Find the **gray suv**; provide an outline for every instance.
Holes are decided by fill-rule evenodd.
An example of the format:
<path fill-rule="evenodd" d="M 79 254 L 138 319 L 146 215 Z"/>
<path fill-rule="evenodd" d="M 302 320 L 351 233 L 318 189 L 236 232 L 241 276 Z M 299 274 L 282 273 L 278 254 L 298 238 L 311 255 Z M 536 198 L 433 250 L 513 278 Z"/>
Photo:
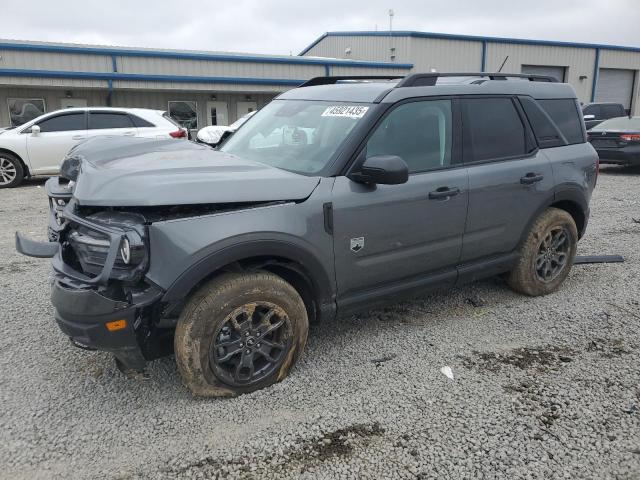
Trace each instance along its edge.
<path fill-rule="evenodd" d="M 498 74 L 429 74 L 394 78 L 321 77 L 285 93 L 265 107 L 216 150 L 201 144 L 145 139 L 93 139 L 74 148 L 63 162 L 61 176 L 46 183 L 51 209 L 50 242 L 35 242 L 16 233 L 17 250 L 27 255 L 52 258 L 53 273 L 52 300 L 58 325 L 77 347 L 112 351 L 122 371 L 141 371 L 148 361 L 173 352 L 185 385 L 197 396 L 233 396 L 265 387 L 286 377 L 305 347 L 309 321 L 320 321 L 439 287 L 448 287 L 503 273 L 512 289 L 532 297 L 555 291 L 567 276 L 589 216 L 589 202 L 597 177 L 597 154 L 587 140 L 580 110 L 573 87 L 546 77 Z"/>

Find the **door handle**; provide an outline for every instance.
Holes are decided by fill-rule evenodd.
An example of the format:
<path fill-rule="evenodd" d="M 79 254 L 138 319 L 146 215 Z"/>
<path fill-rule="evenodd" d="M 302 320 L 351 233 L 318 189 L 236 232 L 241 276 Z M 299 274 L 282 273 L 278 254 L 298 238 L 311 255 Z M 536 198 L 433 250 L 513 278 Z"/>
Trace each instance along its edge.
<path fill-rule="evenodd" d="M 428 199 L 441 199 L 451 197 L 460 194 L 460 189 L 456 187 L 452 188 L 444 186 L 446 187 L 440 187 L 434 191 L 429 192 Z"/>
<path fill-rule="evenodd" d="M 126 132 L 122 135 L 127 136 L 135 136 L 135 132 Z"/>
<path fill-rule="evenodd" d="M 82 140 L 88 138 L 84 135 L 76 135 L 71 137 L 73 138 L 71 139 L 76 140 Z"/>
<path fill-rule="evenodd" d="M 529 185 L 542 181 L 544 177 L 545 176 L 541 174 L 537 174 L 533 172 L 529 172 L 524 176 L 520 178 L 520 183 L 525 185 Z"/>

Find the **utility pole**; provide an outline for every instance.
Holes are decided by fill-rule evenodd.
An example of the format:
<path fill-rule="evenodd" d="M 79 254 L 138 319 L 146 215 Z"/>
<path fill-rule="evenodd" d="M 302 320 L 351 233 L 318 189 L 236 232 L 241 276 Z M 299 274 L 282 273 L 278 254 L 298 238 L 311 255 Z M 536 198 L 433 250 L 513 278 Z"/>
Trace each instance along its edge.
<path fill-rule="evenodd" d="M 396 57 L 395 52 L 395 48 L 393 45 L 393 34 L 392 36 L 393 28 L 393 22 L 394 12 L 393 8 L 388 10 L 389 20 L 389 49 L 390 61 L 394 61 Z"/>

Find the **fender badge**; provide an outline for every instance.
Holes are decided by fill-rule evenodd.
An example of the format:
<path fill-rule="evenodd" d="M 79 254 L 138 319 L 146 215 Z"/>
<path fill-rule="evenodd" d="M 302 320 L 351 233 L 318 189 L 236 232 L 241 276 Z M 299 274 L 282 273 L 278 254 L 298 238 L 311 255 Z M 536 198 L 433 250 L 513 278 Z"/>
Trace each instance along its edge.
<path fill-rule="evenodd" d="M 356 252 L 361 251 L 364 247 L 364 237 L 358 237 L 356 238 L 352 238 L 350 241 L 350 247 L 351 251 Z"/>

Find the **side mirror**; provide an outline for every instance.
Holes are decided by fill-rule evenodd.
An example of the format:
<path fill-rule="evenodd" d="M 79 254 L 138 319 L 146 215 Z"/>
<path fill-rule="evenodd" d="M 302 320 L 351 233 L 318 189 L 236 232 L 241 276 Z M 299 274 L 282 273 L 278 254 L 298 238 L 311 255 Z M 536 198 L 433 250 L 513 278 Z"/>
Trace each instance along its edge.
<path fill-rule="evenodd" d="M 349 176 L 351 180 L 362 183 L 394 185 L 408 182 L 408 167 L 405 161 L 401 157 L 393 155 L 377 155 L 366 158 L 359 171 Z"/>
<path fill-rule="evenodd" d="M 207 144 L 213 147 L 217 146 L 220 141 L 225 129 L 218 127 L 213 127 L 204 127 L 198 131 L 196 137 L 199 142 Z"/>
<path fill-rule="evenodd" d="M 584 117 L 583 117 L 585 121 L 590 120 L 594 120 L 596 118 L 595 115 L 591 114 L 586 114 L 588 115 L 584 115 Z"/>
<path fill-rule="evenodd" d="M 30 129 L 31 133 L 33 136 L 37 136 L 39 135 L 41 130 L 39 126 L 37 125 L 33 125 Z"/>

